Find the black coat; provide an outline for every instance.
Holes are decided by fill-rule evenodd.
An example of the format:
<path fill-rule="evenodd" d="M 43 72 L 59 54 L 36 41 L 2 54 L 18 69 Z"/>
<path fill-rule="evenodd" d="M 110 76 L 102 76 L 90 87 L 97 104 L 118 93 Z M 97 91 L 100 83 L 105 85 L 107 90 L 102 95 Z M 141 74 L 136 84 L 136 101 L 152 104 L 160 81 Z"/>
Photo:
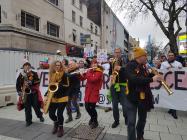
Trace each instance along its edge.
<path fill-rule="evenodd" d="M 22 88 L 24 81 L 24 80 L 28 80 L 30 88 L 32 89 L 32 86 L 40 83 L 40 81 L 38 77 L 38 74 L 35 72 L 31 70 L 27 75 L 27 78 L 24 77 L 26 76 L 23 76 L 22 72 L 20 73 L 16 81 L 16 89 L 18 93 L 21 92 L 22 92 Z"/>
<path fill-rule="evenodd" d="M 61 80 L 58 84 L 58 90 L 55 92 L 53 97 L 56 98 L 61 98 L 69 95 L 69 93 L 70 87 L 69 89 L 70 83 L 69 78 L 67 74 L 65 72 L 64 74 L 61 79 Z M 48 91 L 47 91 L 44 96 L 47 96 Z"/>
<path fill-rule="evenodd" d="M 128 81 L 129 94 L 127 96 L 128 98 L 133 104 L 138 105 L 143 105 L 144 108 L 148 110 L 151 110 L 149 109 L 153 108 L 153 96 L 150 87 L 150 83 L 153 82 L 152 76 L 154 75 L 150 74 L 149 74 L 147 70 L 144 66 L 145 65 L 140 65 L 134 60 L 128 63 L 126 67 L 126 74 Z M 140 97 L 140 93 L 143 92 L 145 93 L 145 99 L 141 99 Z"/>

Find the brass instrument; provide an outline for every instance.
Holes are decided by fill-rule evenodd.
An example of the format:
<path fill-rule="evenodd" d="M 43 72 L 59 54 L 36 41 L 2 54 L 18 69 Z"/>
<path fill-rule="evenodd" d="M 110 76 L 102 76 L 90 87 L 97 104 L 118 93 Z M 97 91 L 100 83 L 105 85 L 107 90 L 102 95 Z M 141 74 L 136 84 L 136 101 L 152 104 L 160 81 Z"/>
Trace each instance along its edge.
<path fill-rule="evenodd" d="M 168 95 L 172 95 L 173 93 L 173 92 L 170 88 L 166 82 L 167 81 L 161 80 L 161 83 L 163 87 L 164 87 L 168 94 Z M 153 74 L 158 75 L 159 75 L 159 73 L 155 68 L 151 68 Z"/>
<path fill-rule="evenodd" d="M 26 102 L 27 94 L 30 94 L 31 92 L 31 90 L 29 84 L 30 82 L 28 77 L 29 71 L 25 72 L 27 73 L 23 72 L 22 74 L 23 78 L 23 81 L 24 79 L 22 88 L 21 97 L 24 104 Z"/>
<path fill-rule="evenodd" d="M 46 114 L 47 114 L 50 104 L 55 92 L 58 90 L 58 83 L 51 83 L 50 85 L 49 83 L 48 90 L 47 99 L 44 103 L 43 111 L 45 115 Z"/>
<path fill-rule="evenodd" d="M 118 71 L 114 70 L 114 67 L 118 65 L 119 65 L 119 63 L 117 59 L 114 59 L 112 63 L 113 71 L 112 69 L 112 74 L 111 85 L 114 85 L 116 81 L 117 76 L 119 75 Z"/>

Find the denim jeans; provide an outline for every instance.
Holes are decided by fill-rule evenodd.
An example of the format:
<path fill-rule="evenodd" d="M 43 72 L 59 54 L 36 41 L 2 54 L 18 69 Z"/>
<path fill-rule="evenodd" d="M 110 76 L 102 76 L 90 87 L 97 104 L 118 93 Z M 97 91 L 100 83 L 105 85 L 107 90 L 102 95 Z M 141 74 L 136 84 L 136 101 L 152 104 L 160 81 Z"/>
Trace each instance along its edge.
<path fill-rule="evenodd" d="M 132 104 L 127 98 L 125 101 L 126 115 L 127 113 L 128 123 L 128 129 L 127 127 L 128 135 L 128 140 L 136 140 L 136 130 L 137 132 L 137 137 L 139 138 L 143 137 L 144 133 L 144 130 L 146 122 L 147 115 L 147 111 L 140 102 L 138 105 L 136 105 Z M 138 118 L 137 127 L 136 124 L 136 116 L 138 110 Z M 136 125 L 136 129 L 135 127 Z"/>

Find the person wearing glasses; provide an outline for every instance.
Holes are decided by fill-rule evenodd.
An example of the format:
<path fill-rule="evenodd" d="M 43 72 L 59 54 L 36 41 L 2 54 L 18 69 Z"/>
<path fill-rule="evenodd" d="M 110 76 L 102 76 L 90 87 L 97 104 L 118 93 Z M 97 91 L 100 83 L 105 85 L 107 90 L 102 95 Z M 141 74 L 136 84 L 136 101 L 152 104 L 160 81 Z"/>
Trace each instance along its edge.
<path fill-rule="evenodd" d="M 119 109 L 118 104 L 120 103 L 122 105 L 123 115 L 125 119 L 125 125 L 127 122 L 127 118 L 125 113 L 124 102 L 125 95 L 126 85 L 125 87 L 126 81 L 126 77 L 125 79 L 123 71 L 118 71 L 118 75 L 116 76 L 115 81 L 113 84 L 111 84 L 110 90 L 112 99 L 112 103 L 113 113 L 114 121 L 112 125 L 112 128 L 116 128 L 119 124 L 119 117 L 120 117 L 119 113 Z M 122 57 L 122 52 L 120 48 L 115 48 L 114 52 L 114 56 L 113 60 L 110 64 L 109 74 L 111 79 L 112 79 L 114 75 L 113 75 L 116 70 L 116 67 L 123 67 L 125 66 L 125 62 Z"/>

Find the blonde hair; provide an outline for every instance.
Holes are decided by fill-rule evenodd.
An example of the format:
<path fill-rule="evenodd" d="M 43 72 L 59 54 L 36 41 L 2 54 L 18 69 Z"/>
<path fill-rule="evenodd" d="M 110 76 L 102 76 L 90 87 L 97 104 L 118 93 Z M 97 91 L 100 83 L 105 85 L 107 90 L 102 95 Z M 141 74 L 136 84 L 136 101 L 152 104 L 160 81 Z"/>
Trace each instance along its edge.
<path fill-rule="evenodd" d="M 63 66 L 61 61 L 57 60 L 55 61 L 54 61 L 50 64 L 49 73 L 49 77 L 51 77 L 53 73 L 54 74 L 56 72 L 55 67 L 56 67 L 56 63 L 60 63 L 60 72 L 63 72 L 64 70 Z"/>

